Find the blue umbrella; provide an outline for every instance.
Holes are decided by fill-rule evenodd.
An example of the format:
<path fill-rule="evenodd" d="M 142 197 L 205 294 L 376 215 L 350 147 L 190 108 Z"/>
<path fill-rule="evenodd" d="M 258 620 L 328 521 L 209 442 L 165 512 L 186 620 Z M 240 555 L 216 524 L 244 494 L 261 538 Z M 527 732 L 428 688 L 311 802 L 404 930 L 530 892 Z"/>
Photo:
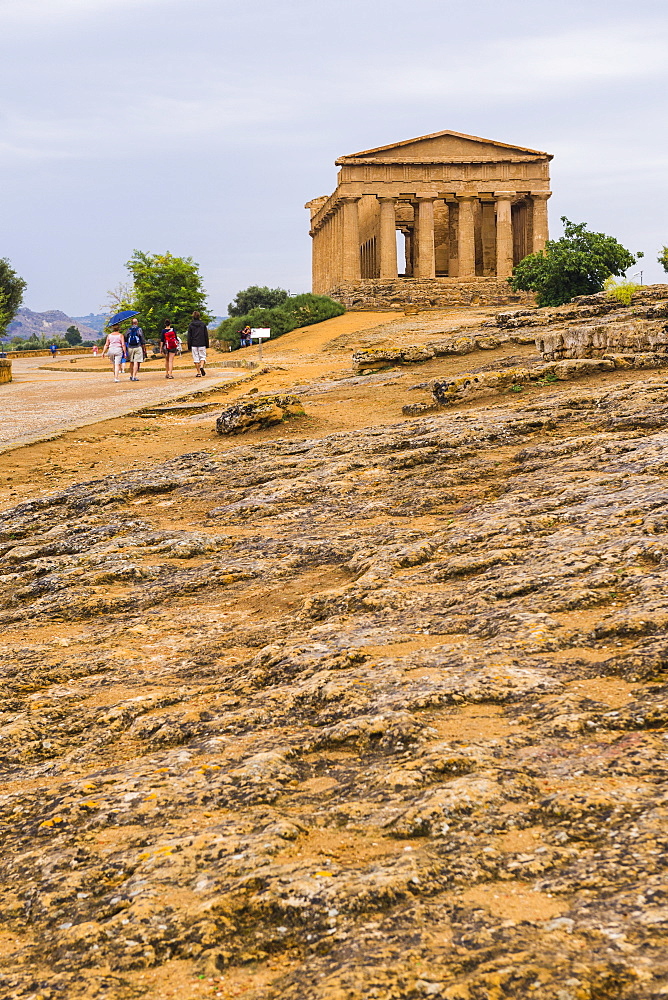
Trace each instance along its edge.
<path fill-rule="evenodd" d="M 111 327 L 140 314 L 139 312 L 134 310 L 126 310 L 118 313 L 107 320 L 107 326 Z"/>

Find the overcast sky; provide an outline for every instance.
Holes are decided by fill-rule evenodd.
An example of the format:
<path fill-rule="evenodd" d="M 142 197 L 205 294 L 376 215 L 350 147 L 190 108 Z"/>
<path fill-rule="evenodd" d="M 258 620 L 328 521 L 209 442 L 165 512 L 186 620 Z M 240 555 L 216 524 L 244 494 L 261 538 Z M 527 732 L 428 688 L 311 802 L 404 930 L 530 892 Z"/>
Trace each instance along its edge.
<path fill-rule="evenodd" d="M 124 265 L 134 249 L 191 256 L 200 263 L 213 310 L 221 315 L 238 289 L 257 283 L 303 291 L 310 289 L 310 242 L 305 201 L 334 190 L 336 156 L 446 128 L 552 152 L 551 234 L 559 236 L 561 214 L 618 237 L 631 251 L 645 250 L 645 282 L 664 279 L 655 257 L 668 238 L 668 131 L 666 121 L 668 10 L 665 0 L 558 0 L 290 0 L 0 0 L 0 251 L 29 283 L 25 304 L 38 311 L 56 307 L 75 315 L 99 310 L 108 289 L 128 278 Z"/>

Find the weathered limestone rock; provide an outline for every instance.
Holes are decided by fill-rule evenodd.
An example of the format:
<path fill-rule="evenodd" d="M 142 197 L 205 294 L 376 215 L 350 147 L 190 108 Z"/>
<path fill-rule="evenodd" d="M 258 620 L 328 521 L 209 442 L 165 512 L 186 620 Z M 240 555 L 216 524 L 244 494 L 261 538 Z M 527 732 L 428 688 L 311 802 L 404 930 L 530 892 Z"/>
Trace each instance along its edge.
<path fill-rule="evenodd" d="M 229 434 L 242 433 L 279 423 L 292 416 L 304 415 L 304 411 L 298 396 L 287 394 L 266 396 L 259 396 L 251 401 L 237 403 L 223 410 L 216 422 L 216 429 L 219 434 Z"/>
<path fill-rule="evenodd" d="M 479 350 L 483 351 L 492 350 L 509 343 L 534 343 L 534 338 L 530 335 L 498 335 L 478 334 L 480 335 L 461 336 L 425 344 L 363 348 L 359 349 L 353 353 L 352 360 L 355 367 L 361 370 L 369 368 L 380 369 L 399 364 L 414 363 L 429 361 L 436 357 L 459 356 L 469 354 Z"/>
<path fill-rule="evenodd" d="M 2 856 L 0 860 L 0 996 L 46 1000 L 242 994 L 257 1000 L 489 1000 L 659 1000 L 668 990 L 666 731 L 668 724 L 668 381 L 665 371 L 630 372 L 614 385 L 549 386 L 529 405 L 497 404 L 306 439 L 289 437 L 183 455 L 167 463 L 80 483 L 2 512 L 0 550 L 3 557 L 0 733 Z"/>
<path fill-rule="evenodd" d="M 449 379 L 435 379 L 429 383 L 434 403 L 445 406 L 470 398 L 480 398 L 512 389 L 519 392 L 526 383 L 544 381 L 565 381 L 591 375 L 599 372 L 633 368 L 642 369 L 668 366 L 668 354 L 636 353 L 638 354 L 608 355 L 597 359 L 583 358 L 561 361 L 529 368 L 510 368 L 499 371 L 460 374 Z M 424 404 L 408 404 L 402 408 L 405 415 L 413 416 L 425 411 Z"/>
<path fill-rule="evenodd" d="M 0 384 L 11 382 L 12 378 L 12 363 L 10 359 L 0 359 Z"/>
<path fill-rule="evenodd" d="M 536 347 L 545 360 L 558 360 L 570 358 L 594 358 L 617 353 L 663 353 L 668 351 L 668 325 L 662 322 L 668 315 L 668 285 L 655 285 L 642 288 L 634 295 L 632 305 L 626 307 L 607 292 L 575 298 L 572 302 L 553 309 L 519 310 L 498 313 L 495 318 L 495 324 L 505 330 L 527 327 L 542 327 L 536 335 Z M 597 322 L 590 322 L 595 317 L 603 317 Z"/>
<path fill-rule="evenodd" d="M 409 362 L 419 362 L 433 359 L 437 355 L 433 345 L 410 345 L 403 347 L 368 348 L 356 351 L 352 357 L 353 364 L 359 369 L 392 367 L 392 365 Z"/>
<path fill-rule="evenodd" d="M 607 322 L 594 325 L 573 326 L 539 335 L 536 340 L 537 349 L 546 359 L 599 357 L 612 351 L 625 352 L 668 352 L 668 326 L 659 321 L 645 322 L 636 319 L 629 322 Z"/>

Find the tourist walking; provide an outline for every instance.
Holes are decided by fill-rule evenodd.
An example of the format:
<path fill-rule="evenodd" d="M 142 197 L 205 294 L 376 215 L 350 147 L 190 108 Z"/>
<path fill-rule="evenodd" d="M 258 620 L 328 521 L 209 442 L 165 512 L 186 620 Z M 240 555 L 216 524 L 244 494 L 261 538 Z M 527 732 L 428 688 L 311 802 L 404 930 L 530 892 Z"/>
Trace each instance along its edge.
<path fill-rule="evenodd" d="M 178 339 L 170 321 L 166 319 L 160 337 L 160 346 L 161 352 L 165 357 L 165 369 L 166 373 L 165 378 L 170 379 L 174 379 L 173 370 L 174 358 L 178 349 Z"/>
<path fill-rule="evenodd" d="M 131 366 L 130 377 L 130 381 L 138 381 L 138 375 L 140 364 L 145 358 L 145 349 L 146 343 L 142 328 L 140 327 L 136 318 L 133 318 L 131 326 L 127 332 L 126 343 L 126 348 L 129 362 Z"/>
<path fill-rule="evenodd" d="M 92 353 L 94 357 L 97 357 L 98 353 L 98 346 L 99 345 L 95 344 L 92 349 Z"/>
<path fill-rule="evenodd" d="M 119 383 L 119 370 L 121 359 L 125 352 L 125 341 L 124 336 L 120 331 L 119 325 L 115 325 L 107 336 L 101 357 L 108 355 L 113 364 L 114 376 L 114 381 Z"/>
<path fill-rule="evenodd" d="M 206 351 L 209 346 L 209 337 L 208 330 L 205 324 L 201 319 L 201 315 L 199 311 L 195 311 L 192 315 L 192 320 L 188 327 L 187 336 L 187 346 L 191 351 L 193 362 L 197 370 L 196 377 L 200 377 L 205 376 Z"/>

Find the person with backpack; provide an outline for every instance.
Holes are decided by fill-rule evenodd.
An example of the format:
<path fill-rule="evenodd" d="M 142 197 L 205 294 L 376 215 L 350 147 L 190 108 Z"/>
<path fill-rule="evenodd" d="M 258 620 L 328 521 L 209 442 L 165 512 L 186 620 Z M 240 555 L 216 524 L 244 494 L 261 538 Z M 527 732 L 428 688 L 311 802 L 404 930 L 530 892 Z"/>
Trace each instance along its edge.
<path fill-rule="evenodd" d="M 170 321 L 165 320 L 160 338 L 161 353 L 165 356 L 165 370 L 167 379 L 173 379 L 173 370 L 174 358 L 178 349 L 178 339 Z"/>
<path fill-rule="evenodd" d="M 201 319 L 201 315 L 199 311 L 195 311 L 192 315 L 192 320 L 188 327 L 187 336 L 187 346 L 191 351 L 194 364 L 197 370 L 196 377 L 201 377 L 205 375 L 206 352 L 209 345 L 209 337 L 208 330 L 205 324 Z"/>
<path fill-rule="evenodd" d="M 135 316 L 125 338 L 127 356 L 131 366 L 130 381 L 138 381 L 138 373 L 140 364 L 145 358 L 145 340 L 142 328 L 139 326 L 138 321 Z"/>

